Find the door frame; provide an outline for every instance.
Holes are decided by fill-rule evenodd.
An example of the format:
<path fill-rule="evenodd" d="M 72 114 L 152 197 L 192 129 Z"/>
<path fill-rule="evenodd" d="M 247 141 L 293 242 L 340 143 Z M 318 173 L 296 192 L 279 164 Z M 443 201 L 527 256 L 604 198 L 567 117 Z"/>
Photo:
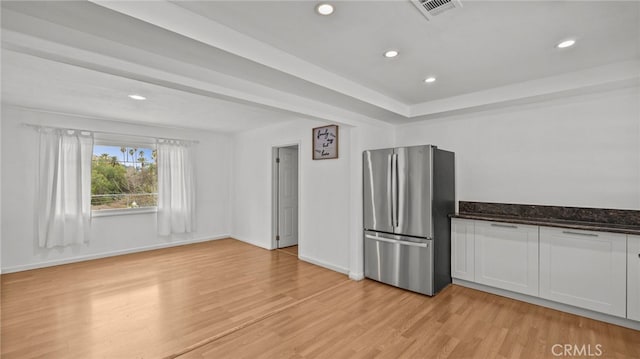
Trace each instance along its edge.
<path fill-rule="evenodd" d="M 297 212 L 298 228 L 298 250 L 300 249 L 301 239 L 300 233 L 302 232 L 301 213 L 301 205 L 302 201 L 301 192 L 302 166 L 301 167 L 302 159 L 301 150 L 302 144 L 300 140 L 296 141 L 292 141 L 279 144 L 273 144 L 272 147 L 270 159 L 271 163 L 271 242 L 270 249 L 273 250 L 278 248 L 278 244 L 276 240 L 276 236 L 278 227 L 278 174 L 278 167 L 276 160 L 278 153 L 278 149 L 286 147 L 297 146 L 298 154 L 298 164 L 297 162 L 298 175 L 297 179 L 298 183 L 298 208 Z"/>

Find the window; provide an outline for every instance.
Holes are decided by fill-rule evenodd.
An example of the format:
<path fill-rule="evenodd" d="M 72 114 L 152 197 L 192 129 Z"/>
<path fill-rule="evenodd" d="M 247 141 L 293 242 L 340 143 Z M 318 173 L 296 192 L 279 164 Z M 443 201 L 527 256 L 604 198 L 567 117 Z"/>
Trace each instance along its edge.
<path fill-rule="evenodd" d="M 153 208 L 157 206 L 157 170 L 156 161 L 157 151 L 153 146 L 101 145 L 94 145 L 93 150 L 92 162 L 91 197 L 92 210 L 124 209 L 149 207 Z"/>

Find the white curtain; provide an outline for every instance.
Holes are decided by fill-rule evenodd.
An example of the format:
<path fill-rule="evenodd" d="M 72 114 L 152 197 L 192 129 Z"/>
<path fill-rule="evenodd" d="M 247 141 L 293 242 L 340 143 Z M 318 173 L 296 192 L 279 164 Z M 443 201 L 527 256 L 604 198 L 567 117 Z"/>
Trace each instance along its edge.
<path fill-rule="evenodd" d="M 158 210 L 157 214 L 158 226 L 158 234 L 167 235 L 181 233 L 187 233 L 195 231 L 195 183 L 193 171 L 192 147 L 190 142 L 172 140 L 159 140 L 157 146 L 158 195 Z"/>
<path fill-rule="evenodd" d="M 93 134 L 85 131 L 43 128 L 39 128 L 40 139 L 38 193 L 38 217 L 37 221 L 39 246 L 49 248 L 56 246 L 65 246 L 87 242 L 91 216 L 91 163 L 93 147 Z"/>

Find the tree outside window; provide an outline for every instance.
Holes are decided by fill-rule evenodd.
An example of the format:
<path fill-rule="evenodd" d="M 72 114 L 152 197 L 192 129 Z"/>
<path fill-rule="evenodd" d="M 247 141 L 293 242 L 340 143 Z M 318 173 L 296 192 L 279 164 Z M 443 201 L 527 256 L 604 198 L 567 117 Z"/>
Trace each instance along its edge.
<path fill-rule="evenodd" d="M 157 207 L 157 170 L 156 161 L 157 153 L 155 149 L 132 146 L 112 145 L 95 145 L 92 160 L 92 210 L 119 209 L 149 207 Z"/>

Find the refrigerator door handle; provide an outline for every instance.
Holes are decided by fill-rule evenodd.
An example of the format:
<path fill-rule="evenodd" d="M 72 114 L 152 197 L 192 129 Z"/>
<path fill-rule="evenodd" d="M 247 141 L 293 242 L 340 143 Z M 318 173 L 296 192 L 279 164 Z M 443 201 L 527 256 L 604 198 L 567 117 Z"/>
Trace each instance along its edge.
<path fill-rule="evenodd" d="M 394 225 L 394 207 L 392 194 L 393 184 L 392 180 L 393 176 L 392 170 L 393 168 L 393 154 L 389 154 L 388 156 L 387 187 L 387 200 L 389 204 L 389 209 L 390 223 L 392 228 Z"/>
<path fill-rule="evenodd" d="M 400 185 L 399 180 L 399 169 L 398 165 L 399 159 L 399 155 L 396 153 L 394 154 L 395 158 L 394 168 L 395 176 L 395 184 L 394 189 L 395 201 L 394 206 L 395 204 L 395 210 L 394 214 L 395 218 L 395 222 L 394 227 L 399 227 L 399 200 L 400 202 L 399 193 L 399 189 Z"/>
<path fill-rule="evenodd" d="M 364 238 L 375 240 L 377 241 L 390 243 L 409 246 L 418 247 L 422 247 L 424 248 L 429 246 L 429 242 L 416 242 L 402 241 L 385 238 L 366 234 Z"/>
<path fill-rule="evenodd" d="M 406 162 L 407 158 L 405 152 L 401 152 L 396 154 L 396 188 L 397 192 L 396 211 L 396 227 L 400 228 L 400 232 L 404 231 L 405 204 L 406 196 Z"/>
<path fill-rule="evenodd" d="M 391 196 L 391 211 L 392 227 L 397 227 L 397 209 L 398 205 L 397 202 L 398 198 L 397 187 L 398 186 L 397 179 L 397 154 L 393 153 L 391 156 L 391 188 L 390 192 Z"/>

